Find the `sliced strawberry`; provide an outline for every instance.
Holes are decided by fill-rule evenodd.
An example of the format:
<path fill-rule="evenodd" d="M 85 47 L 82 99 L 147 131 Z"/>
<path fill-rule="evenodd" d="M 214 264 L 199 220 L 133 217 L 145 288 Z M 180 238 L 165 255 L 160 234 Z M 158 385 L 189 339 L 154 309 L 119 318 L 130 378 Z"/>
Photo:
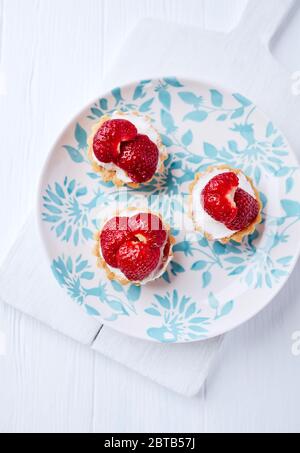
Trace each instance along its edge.
<path fill-rule="evenodd" d="M 160 249 L 151 247 L 151 245 L 143 242 L 127 241 L 118 249 L 117 258 L 118 267 L 129 280 L 138 282 L 143 280 L 151 274 L 158 266 L 160 258 Z"/>
<path fill-rule="evenodd" d="M 107 222 L 102 230 L 100 237 L 100 243 L 103 259 L 111 266 L 115 268 L 119 268 L 130 281 L 141 281 L 157 268 L 162 257 L 163 257 L 162 267 L 169 253 L 171 244 L 168 238 L 168 234 L 160 218 L 154 214 L 148 213 L 140 213 L 131 217 L 114 217 Z"/>
<path fill-rule="evenodd" d="M 130 121 L 119 119 L 105 121 L 95 135 L 93 143 L 93 148 L 95 156 L 100 162 L 107 163 L 115 162 L 118 158 L 121 143 L 131 140 L 135 138 L 137 134 L 137 129 Z"/>
<path fill-rule="evenodd" d="M 161 247 L 165 244 L 167 237 L 167 233 L 160 218 L 158 216 L 148 213 L 141 213 L 130 218 L 128 224 L 132 232 L 136 235 L 140 235 L 145 238 L 148 243 L 155 247 Z"/>
<path fill-rule="evenodd" d="M 259 204 L 255 198 L 242 189 L 238 188 L 235 194 L 234 200 L 237 207 L 237 214 L 235 218 L 230 222 L 225 223 L 226 227 L 232 230 L 236 231 L 240 231 L 246 228 L 257 218 L 259 211 Z"/>
<path fill-rule="evenodd" d="M 135 138 L 129 141 L 121 143 L 120 153 L 116 164 L 126 172 L 133 182 L 138 183 L 143 183 L 149 181 L 155 173 L 157 168 L 159 153 L 158 147 L 145 135 L 138 134 Z"/>
<path fill-rule="evenodd" d="M 108 221 L 103 228 L 101 234 L 100 239 L 100 243 L 103 257 L 108 264 L 113 267 L 117 268 L 118 266 L 116 256 L 117 252 L 123 243 L 130 238 L 131 234 L 128 228 L 128 217 L 115 217 Z"/>
<path fill-rule="evenodd" d="M 218 175 L 211 179 L 202 192 L 202 200 L 205 211 L 214 219 L 223 223 L 233 221 L 237 214 L 237 208 L 234 200 L 234 196 L 239 184 L 239 180 L 237 176 L 234 172 L 227 172 Z"/>

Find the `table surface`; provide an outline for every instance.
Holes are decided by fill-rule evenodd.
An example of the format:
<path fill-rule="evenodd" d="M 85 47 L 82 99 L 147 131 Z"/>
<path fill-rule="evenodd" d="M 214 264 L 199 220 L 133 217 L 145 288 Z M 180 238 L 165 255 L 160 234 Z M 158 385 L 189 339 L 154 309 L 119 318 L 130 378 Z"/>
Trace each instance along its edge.
<path fill-rule="evenodd" d="M 300 432 L 299 405 L 300 358 L 292 354 L 292 334 L 300 329 L 300 306 L 294 295 L 298 277 L 295 272 L 289 284 L 265 311 L 249 323 L 226 336 L 221 353 L 198 397 L 187 399 L 176 395 L 97 354 L 3 304 L 0 304 L 0 331 L 6 335 L 6 356 L 0 356 L 0 432 L 205 432 L 262 432 L 269 431 Z M 227 31 L 236 26 L 247 0 L 0 0 L 0 100 L 1 138 L 0 193 L 2 210 L 0 229 L 0 261 L 4 258 L 34 202 L 39 172 L 50 146 L 67 121 L 89 101 L 99 95 L 102 80 L 126 35 L 140 19 L 149 16 L 198 26 L 204 29 Z M 299 41 L 299 30 L 294 23 L 272 51 L 291 72 L 300 68 L 299 53 L 294 51 Z"/>

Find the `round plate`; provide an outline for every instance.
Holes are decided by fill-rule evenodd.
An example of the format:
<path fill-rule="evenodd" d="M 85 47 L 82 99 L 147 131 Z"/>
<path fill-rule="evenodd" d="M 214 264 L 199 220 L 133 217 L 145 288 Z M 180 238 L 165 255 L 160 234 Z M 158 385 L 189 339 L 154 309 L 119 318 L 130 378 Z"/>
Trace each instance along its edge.
<path fill-rule="evenodd" d="M 296 158 L 282 133 L 253 103 L 240 94 L 228 92 L 197 81 L 181 80 L 172 77 L 143 81 L 112 90 L 87 108 L 67 127 L 52 150 L 42 175 L 38 205 L 38 214 L 41 233 L 53 273 L 63 290 L 90 315 L 98 317 L 112 328 L 132 336 L 160 342 L 177 343 L 201 340 L 216 336 L 232 329 L 252 317 L 268 304 L 287 280 L 298 258 L 300 227 L 300 204 L 298 200 L 300 191 L 299 167 Z M 141 288 L 132 285 L 125 287 L 107 280 L 103 272 L 96 267 L 96 260 L 92 253 L 99 212 L 106 206 L 111 206 L 125 194 L 133 205 L 137 196 L 145 196 L 154 212 L 159 210 L 172 225 L 175 238 L 174 259 L 162 278 Z M 178 226 L 177 220 L 186 210 L 188 189 L 196 173 L 204 171 L 208 166 L 221 164 L 239 168 L 251 177 L 258 188 L 264 205 L 263 222 L 254 234 L 241 245 L 231 243 L 225 246 L 218 242 L 210 243 L 201 236 Z M 93 125 L 104 114 L 109 114 L 116 110 L 136 111 L 149 116 L 160 133 L 169 153 L 166 172 L 138 190 L 123 188 L 121 193 L 110 183 L 104 183 L 99 175 L 93 172 L 87 157 L 87 139 Z"/>

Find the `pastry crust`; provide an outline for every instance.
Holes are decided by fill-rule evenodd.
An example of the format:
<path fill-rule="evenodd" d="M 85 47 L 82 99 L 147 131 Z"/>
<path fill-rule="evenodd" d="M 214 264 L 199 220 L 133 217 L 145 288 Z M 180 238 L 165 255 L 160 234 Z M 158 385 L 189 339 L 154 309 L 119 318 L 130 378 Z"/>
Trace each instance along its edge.
<path fill-rule="evenodd" d="M 112 182 L 115 186 L 120 187 L 126 185 L 132 188 L 137 188 L 142 184 L 133 182 L 131 183 L 126 183 L 118 178 L 117 175 L 116 170 L 108 170 L 106 169 L 95 161 L 93 153 L 93 141 L 96 134 L 100 127 L 107 121 L 111 119 L 110 115 L 106 115 L 101 117 L 101 118 L 97 123 L 93 125 L 91 133 L 88 139 L 88 149 L 87 154 L 90 162 L 92 166 L 93 171 L 101 175 L 104 182 Z M 164 164 L 168 157 L 168 154 L 165 147 L 160 139 L 156 144 L 159 150 L 159 160 L 158 167 L 156 172 L 151 179 L 143 184 L 146 184 L 151 182 L 157 172 L 163 173 L 165 168 L 165 164 Z M 144 118 L 149 122 L 149 126 L 153 128 L 156 131 L 150 123 L 151 120 L 149 116 L 143 115 Z M 142 117 L 142 115 L 138 112 L 131 112 L 131 114 L 135 116 Z M 126 120 L 126 113 L 119 111 L 114 112 L 119 115 L 124 115 Z"/>
<path fill-rule="evenodd" d="M 255 220 L 246 228 L 238 232 L 232 234 L 231 236 L 217 240 L 223 244 L 227 244 L 232 240 L 238 243 L 241 243 L 245 237 L 252 234 L 255 230 L 257 225 L 261 223 L 262 219 L 262 214 L 263 205 L 259 193 L 254 184 L 251 178 L 245 175 L 253 190 L 255 194 L 256 199 L 259 205 L 259 212 Z M 196 224 L 193 214 L 193 192 L 195 187 L 200 179 L 206 174 L 211 172 L 216 169 L 219 170 L 229 170 L 233 172 L 237 175 L 243 171 L 233 168 L 224 164 L 219 166 L 213 166 L 209 167 L 204 173 L 198 173 L 189 188 L 190 193 L 189 202 L 189 216 L 192 220 L 196 231 L 201 233 L 210 241 L 217 241 L 213 237 Z"/>
<path fill-rule="evenodd" d="M 100 229 L 94 236 L 96 243 L 94 247 L 93 252 L 97 259 L 97 266 L 105 271 L 107 278 L 112 281 L 116 281 L 125 286 L 129 284 L 134 284 L 137 286 L 141 286 L 144 284 L 141 282 L 136 282 L 130 281 L 124 277 L 123 279 L 115 273 L 111 269 L 101 255 L 100 250 L 100 237 L 102 229 Z M 128 207 L 125 211 L 132 211 L 134 216 L 134 212 L 141 212 L 145 213 L 154 214 L 159 217 L 168 233 L 169 233 L 170 248 L 168 257 L 165 260 L 165 264 L 169 262 L 173 257 L 173 247 L 176 241 L 174 237 L 170 233 L 170 226 L 165 223 L 162 218 L 160 214 L 155 213 L 150 210 L 140 210 L 136 208 L 132 207 Z M 120 216 L 123 210 L 116 209 L 115 214 L 116 216 Z M 106 220 L 103 224 L 103 227 L 106 222 Z M 152 281 L 156 280 L 155 277 Z"/>

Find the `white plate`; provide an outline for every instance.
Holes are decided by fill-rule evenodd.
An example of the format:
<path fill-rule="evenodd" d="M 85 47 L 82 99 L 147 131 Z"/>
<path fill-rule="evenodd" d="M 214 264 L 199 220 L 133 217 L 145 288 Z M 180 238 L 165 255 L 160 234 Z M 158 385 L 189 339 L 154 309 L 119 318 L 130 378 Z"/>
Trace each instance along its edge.
<path fill-rule="evenodd" d="M 97 316 L 112 328 L 132 336 L 155 341 L 179 343 L 207 339 L 228 331 L 248 320 L 269 303 L 287 280 L 298 258 L 300 230 L 299 165 L 284 136 L 266 116 L 242 95 L 229 93 L 222 89 L 208 86 L 200 82 L 173 78 L 163 78 L 159 80 L 146 80 L 113 90 L 85 109 L 65 130 L 52 150 L 42 175 L 38 206 L 40 229 L 54 275 L 64 291 L 91 316 Z M 243 169 L 254 181 L 262 195 L 264 203 L 264 222 L 242 246 L 233 243 L 223 247 L 220 243 L 209 243 L 202 237 L 174 227 L 176 242 L 174 259 L 163 278 L 141 288 L 133 286 L 123 287 L 107 280 L 103 272 L 98 269 L 92 251 L 94 233 L 97 229 L 98 216 L 105 206 L 111 206 L 120 195 L 111 184 L 106 184 L 93 172 L 86 156 L 87 138 L 93 124 L 104 114 L 117 110 L 138 111 L 151 117 L 155 126 L 161 133 L 169 154 L 166 175 L 155 179 L 138 192 L 126 188 L 122 189 L 133 204 L 136 196 L 146 195 L 154 211 L 161 208 L 167 220 L 172 222 L 186 207 L 186 200 L 177 194 L 186 194 L 195 174 L 212 165 L 226 164 Z M 148 197 L 159 194 L 164 197 Z"/>

